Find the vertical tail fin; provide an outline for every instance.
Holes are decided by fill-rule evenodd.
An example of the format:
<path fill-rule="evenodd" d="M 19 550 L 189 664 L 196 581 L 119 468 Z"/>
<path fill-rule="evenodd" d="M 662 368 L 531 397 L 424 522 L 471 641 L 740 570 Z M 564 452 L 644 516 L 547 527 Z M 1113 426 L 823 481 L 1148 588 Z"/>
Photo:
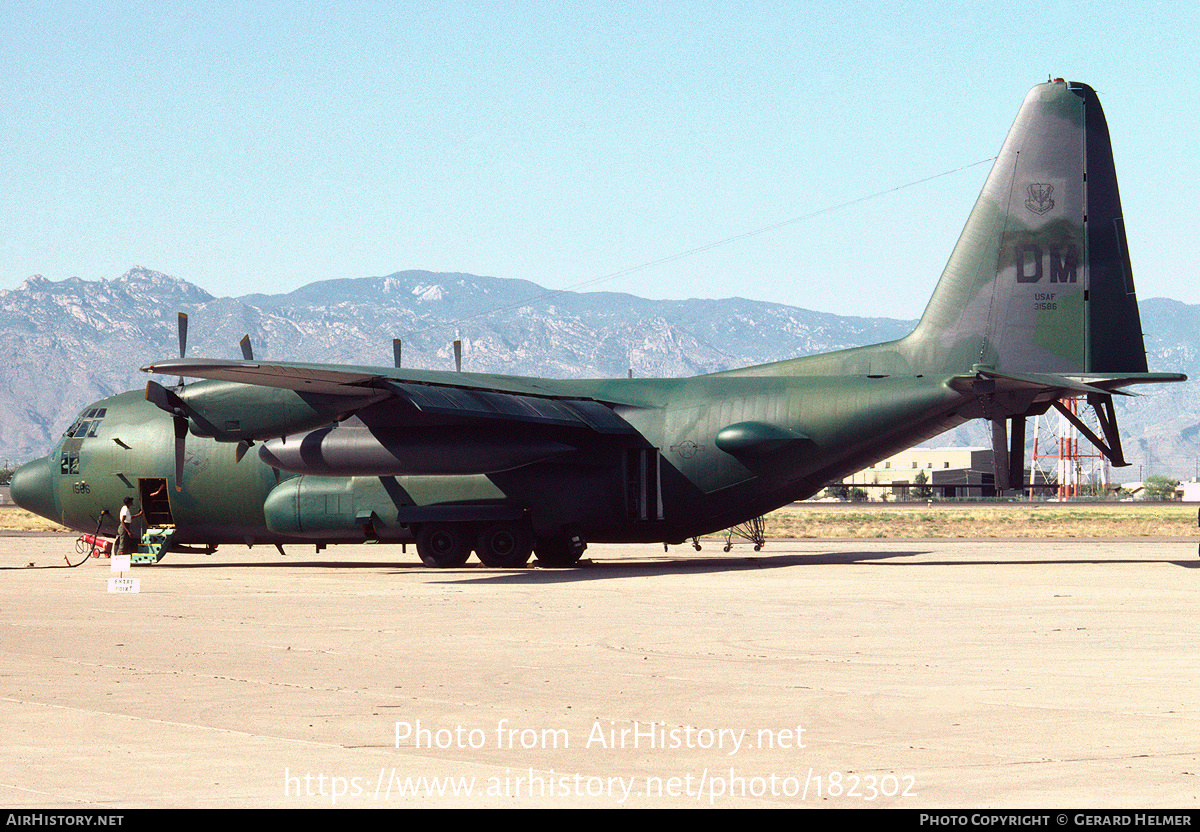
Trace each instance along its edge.
<path fill-rule="evenodd" d="M 1022 106 L 921 321 L 901 345 L 915 367 L 958 372 L 977 364 L 1009 372 L 1072 373 L 1146 373 L 1147 367 L 1107 125 L 1095 92 L 1087 85 L 1057 81 L 1034 87 Z"/>

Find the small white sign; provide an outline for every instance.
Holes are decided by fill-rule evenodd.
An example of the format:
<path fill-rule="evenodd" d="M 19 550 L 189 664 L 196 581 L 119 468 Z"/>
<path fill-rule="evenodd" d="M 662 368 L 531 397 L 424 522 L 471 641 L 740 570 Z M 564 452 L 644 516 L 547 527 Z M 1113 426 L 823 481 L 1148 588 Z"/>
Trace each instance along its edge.
<path fill-rule="evenodd" d="M 108 581 L 108 593 L 140 593 L 140 579 L 136 578 L 110 578 Z"/>
<path fill-rule="evenodd" d="M 111 558 L 111 562 L 110 571 L 115 572 L 123 572 L 130 571 L 131 567 L 131 555 L 127 554 L 121 555 L 114 554 Z"/>

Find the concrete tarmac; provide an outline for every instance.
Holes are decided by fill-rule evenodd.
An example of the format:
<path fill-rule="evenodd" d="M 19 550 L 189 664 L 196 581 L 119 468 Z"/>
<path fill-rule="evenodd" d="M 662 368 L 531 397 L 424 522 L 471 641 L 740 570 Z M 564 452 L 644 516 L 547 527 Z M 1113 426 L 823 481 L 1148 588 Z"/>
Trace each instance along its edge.
<path fill-rule="evenodd" d="M 173 554 L 157 565 L 134 568 L 139 594 L 109 594 L 107 560 L 60 569 L 75 541 L 65 536 L 0 536 L 0 804 L 11 808 L 122 809 L 141 807 L 618 807 L 1197 808 L 1200 789 L 1200 666 L 1195 609 L 1200 572 L 1194 540 L 995 540 L 771 541 L 764 550 L 645 546 L 591 546 L 584 567 L 568 570 L 428 569 L 398 547 L 291 547 L 284 558 L 269 547 L 232 547 L 211 555 Z"/>

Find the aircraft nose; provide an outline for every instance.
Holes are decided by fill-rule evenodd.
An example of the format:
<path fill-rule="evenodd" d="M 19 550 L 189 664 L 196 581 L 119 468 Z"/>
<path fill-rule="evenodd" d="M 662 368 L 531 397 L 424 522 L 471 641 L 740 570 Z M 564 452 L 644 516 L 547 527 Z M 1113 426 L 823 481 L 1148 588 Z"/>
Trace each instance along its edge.
<path fill-rule="evenodd" d="M 43 457 L 23 465 L 13 473 L 10 483 L 10 491 L 13 501 L 22 508 L 57 522 L 62 522 L 56 511 L 49 458 Z"/>

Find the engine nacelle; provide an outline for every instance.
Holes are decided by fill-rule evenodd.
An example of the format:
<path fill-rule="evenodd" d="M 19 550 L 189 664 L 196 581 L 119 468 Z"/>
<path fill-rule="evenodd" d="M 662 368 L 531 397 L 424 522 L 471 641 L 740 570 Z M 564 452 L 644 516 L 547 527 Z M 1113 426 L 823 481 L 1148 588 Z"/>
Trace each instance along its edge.
<path fill-rule="evenodd" d="M 362 407 L 364 403 L 363 398 L 298 392 L 293 390 L 223 381 L 205 381 L 188 386 L 176 394 L 192 434 L 225 442 L 254 441 L 301 434 L 331 423 Z"/>
<path fill-rule="evenodd" d="M 260 446 L 259 456 L 267 464 L 275 468 L 296 473 L 324 476 L 374 476 L 488 474 L 510 470 L 574 451 L 573 446 L 534 436 L 515 435 L 499 427 L 457 426 L 414 427 L 387 429 L 341 425 L 312 431 L 304 435 L 273 439 Z"/>

